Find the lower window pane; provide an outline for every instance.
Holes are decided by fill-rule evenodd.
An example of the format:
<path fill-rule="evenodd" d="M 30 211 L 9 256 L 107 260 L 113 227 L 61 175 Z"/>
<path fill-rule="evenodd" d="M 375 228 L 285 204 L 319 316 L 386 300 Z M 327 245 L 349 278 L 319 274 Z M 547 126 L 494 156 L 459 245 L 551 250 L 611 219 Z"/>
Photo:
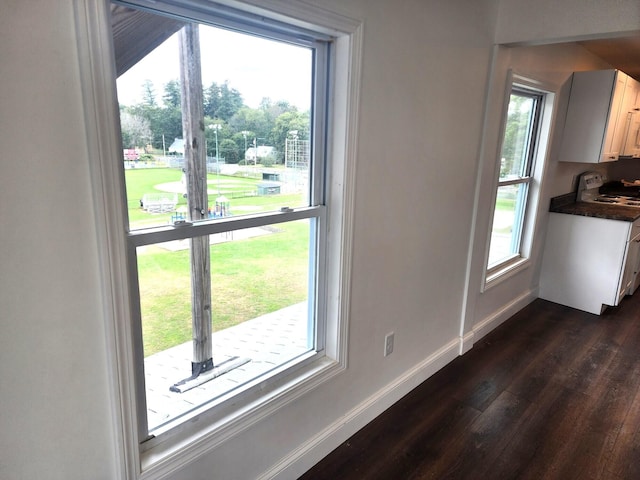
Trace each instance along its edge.
<path fill-rule="evenodd" d="M 495 266 L 515 256 L 520 254 L 520 244 L 524 209 L 526 202 L 526 198 L 527 184 L 517 184 L 513 185 L 502 186 L 498 188 L 492 228 L 488 264 L 488 268 Z"/>
<path fill-rule="evenodd" d="M 293 362 L 315 347 L 315 325 L 309 293 L 313 288 L 309 280 L 313 258 L 311 219 L 209 235 L 210 284 L 195 270 L 192 288 L 191 243 L 189 239 L 141 247 L 137 251 L 142 316 L 147 409 L 150 433 L 205 403 L 215 401 L 283 365 Z M 211 346 L 192 327 L 193 290 L 198 290 L 200 285 L 206 285 L 210 290 L 210 310 L 203 308 L 205 319 L 211 313 Z M 210 347 L 212 363 L 199 377 L 191 378 L 194 354 L 200 353 Z"/>

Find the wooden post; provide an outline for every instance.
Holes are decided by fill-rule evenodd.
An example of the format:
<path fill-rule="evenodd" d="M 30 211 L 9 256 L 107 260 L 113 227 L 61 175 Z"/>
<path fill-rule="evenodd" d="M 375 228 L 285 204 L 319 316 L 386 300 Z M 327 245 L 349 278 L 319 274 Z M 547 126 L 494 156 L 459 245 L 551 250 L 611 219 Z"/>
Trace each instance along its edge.
<path fill-rule="evenodd" d="M 203 96 L 200 57 L 199 32 L 197 24 L 187 24 L 180 32 L 181 99 L 186 171 L 189 220 L 195 221 L 207 218 L 208 212 L 207 177 L 204 127 Z M 210 254 L 209 236 L 204 236 L 191 239 L 192 338 L 193 344 L 192 374 L 196 376 L 203 372 L 213 368 L 212 355 L 212 337 Z"/>

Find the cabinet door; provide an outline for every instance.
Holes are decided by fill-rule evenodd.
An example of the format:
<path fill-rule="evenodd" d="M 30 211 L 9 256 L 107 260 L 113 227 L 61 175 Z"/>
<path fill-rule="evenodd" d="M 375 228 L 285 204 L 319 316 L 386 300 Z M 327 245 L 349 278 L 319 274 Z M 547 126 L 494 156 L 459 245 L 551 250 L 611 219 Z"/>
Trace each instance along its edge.
<path fill-rule="evenodd" d="M 629 126 L 624 151 L 624 156 L 631 156 L 636 158 L 640 157 L 640 110 L 638 111 L 634 111 L 628 114 L 629 122 Z"/>
<path fill-rule="evenodd" d="M 625 262 L 618 294 L 618 302 L 626 295 L 631 295 L 633 292 L 633 286 L 635 278 L 635 274 L 638 268 L 638 261 L 640 253 L 640 234 L 630 240 L 628 244 Z"/>
<path fill-rule="evenodd" d="M 623 106 L 625 103 L 626 83 L 627 75 L 621 72 L 617 72 L 614 85 L 609 114 L 608 115 L 603 147 L 600 161 L 604 162 L 617 160 L 622 149 L 625 133 L 625 129 L 627 118 L 626 112 L 623 114 Z"/>
<path fill-rule="evenodd" d="M 626 156 L 640 157 L 640 82 L 630 77 L 629 77 L 626 84 L 624 101 L 623 105 L 621 115 L 626 114 L 627 118 L 625 140 L 621 155 Z"/>
<path fill-rule="evenodd" d="M 632 237 L 629 243 L 627 256 L 627 260 L 625 266 L 625 275 L 628 286 L 626 293 L 628 295 L 632 295 L 636 290 L 640 284 L 640 222 L 636 221 L 633 225 L 632 230 Z"/>
<path fill-rule="evenodd" d="M 627 76 L 622 72 L 614 70 L 601 70 L 597 71 L 574 72 L 572 82 L 561 146 L 559 160 L 566 162 L 594 163 L 617 160 L 623 140 L 623 132 L 616 132 L 616 125 L 620 111 Z"/>
<path fill-rule="evenodd" d="M 551 212 L 549 216 L 547 234 L 542 263 L 539 287 L 540 298 L 596 314 L 601 314 L 604 305 L 618 305 L 624 267 L 624 262 L 628 249 L 631 227 L 629 222 Z"/>

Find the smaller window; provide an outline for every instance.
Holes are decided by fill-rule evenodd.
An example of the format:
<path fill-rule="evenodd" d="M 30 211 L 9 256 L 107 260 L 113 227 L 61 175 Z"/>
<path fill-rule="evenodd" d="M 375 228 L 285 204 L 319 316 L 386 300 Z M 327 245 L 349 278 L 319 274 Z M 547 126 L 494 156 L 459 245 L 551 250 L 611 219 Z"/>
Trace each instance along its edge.
<path fill-rule="evenodd" d="M 489 275 L 493 275 L 525 258 L 524 245 L 526 219 L 530 209 L 534 166 L 540 137 L 540 127 L 545 93 L 514 85 L 510 95 L 501 151 L 487 268 Z"/>

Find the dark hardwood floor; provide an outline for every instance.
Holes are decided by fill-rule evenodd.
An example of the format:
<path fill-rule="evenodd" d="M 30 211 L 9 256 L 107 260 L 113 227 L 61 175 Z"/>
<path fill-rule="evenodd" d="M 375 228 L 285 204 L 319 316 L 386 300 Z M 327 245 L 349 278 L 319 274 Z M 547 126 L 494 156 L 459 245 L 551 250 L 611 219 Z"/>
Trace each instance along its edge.
<path fill-rule="evenodd" d="M 538 299 L 478 342 L 468 353 L 449 364 L 348 440 L 303 476 L 301 480 L 428 479 L 536 479 L 640 479 L 640 289 L 634 296 L 626 298 L 619 307 L 609 309 L 599 317 Z"/>

